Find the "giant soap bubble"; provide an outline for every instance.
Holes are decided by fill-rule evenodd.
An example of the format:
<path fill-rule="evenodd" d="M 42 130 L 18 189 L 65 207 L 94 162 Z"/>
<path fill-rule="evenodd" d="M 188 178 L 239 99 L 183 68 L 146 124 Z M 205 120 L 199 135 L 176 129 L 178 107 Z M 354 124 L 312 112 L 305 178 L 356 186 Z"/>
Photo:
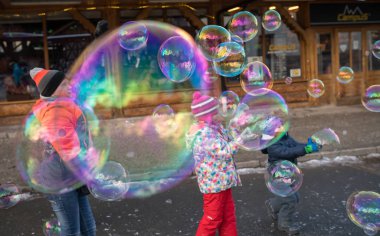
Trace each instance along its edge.
<path fill-rule="evenodd" d="M 261 150 L 271 145 L 276 142 L 287 132 L 289 127 L 288 108 L 283 97 L 276 92 L 265 88 L 256 90 L 256 95 L 249 94 L 245 95 L 241 101 L 237 109 L 234 117 L 230 120 L 229 127 L 234 138 L 243 149 L 248 150 Z"/>
<path fill-rule="evenodd" d="M 231 19 L 228 26 L 228 30 L 232 33 L 231 34 L 239 36 L 242 40 L 243 42 L 247 42 L 255 37 L 258 31 L 258 23 L 256 17 L 251 13 L 247 11 L 243 11 L 235 14 Z"/>
<path fill-rule="evenodd" d="M 208 25 L 203 27 L 196 37 L 197 44 L 202 51 L 207 60 L 212 61 L 220 61 L 224 59 L 228 55 L 228 51 L 223 48 L 217 47 L 222 43 L 231 42 L 231 36 L 229 32 L 224 28 L 220 26 L 216 25 Z"/>
<path fill-rule="evenodd" d="M 222 43 L 217 47 L 221 51 L 228 51 L 228 54 L 223 60 L 219 61 L 215 61 L 213 62 L 214 68 L 217 74 L 227 77 L 233 77 L 239 75 L 244 69 L 246 65 L 246 56 L 245 51 L 243 46 L 235 42 L 225 42 L 227 43 Z"/>
<path fill-rule="evenodd" d="M 165 41 L 161 46 L 158 53 L 158 63 L 163 74 L 170 80 L 174 82 L 182 82 L 190 78 L 196 67 L 195 58 L 194 52 L 191 43 L 184 38 L 180 36 L 173 36 Z"/>
<path fill-rule="evenodd" d="M 118 40 L 119 44 L 123 49 L 128 50 L 136 50 L 141 49 L 141 48 L 146 46 L 146 43 L 148 39 L 148 34 L 147 29 L 144 24 L 137 22 L 132 21 L 126 23 L 119 28 L 118 36 Z"/>
<path fill-rule="evenodd" d="M 43 193 L 63 193 L 77 188 L 93 178 L 95 173 L 102 167 L 108 158 L 109 144 L 107 129 L 100 128 L 99 122 L 92 110 L 87 107 L 81 107 L 83 113 L 79 109 L 71 100 L 63 98 L 56 99 L 52 102 L 38 102 L 25 119 L 24 131 L 17 149 L 17 166 L 24 181 L 31 187 Z"/>
<path fill-rule="evenodd" d="M 252 62 L 248 63 L 248 64 L 244 70 L 240 75 L 240 80 L 241 86 L 246 93 L 248 93 L 257 94 L 257 90 L 263 88 L 271 89 L 273 85 L 273 82 L 272 75 L 268 67 L 263 63 L 259 61 L 254 61 L 256 62 Z M 268 91 L 266 90 L 259 90 L 263 92 Z"/>
<path fill-rule="evenodd" d="M 283 160 L 270 164 L 266 171 L 264 176 L 266 185 L 269 190 L 274 194 L 282 197 L 286 197 L 291 195 L 298 191 L 302 185 L 303 179 L 303 175 L 300 169 L 296 165 L 291 162 L 286 160 Z"/>
<path fill-rule="evenodd" d="M 311 137 L 312 140 L 319 145 L 324 146 L 322 145 L 340 144 L 340 140 L 338 136 L 335 132 L 335 131 L 330 128 L 325 128 L 313 134 Z"/>
<path fill-rule="evenodd" d="M 362 103 L 365 108 L 370 111 L 375 112 L 380 112 L 380 85 L 374 85 L 369 87 L 368 87 L 362 97 Z"/>
<path fill-rule="evenodd" d="M 166 190 L 178 184 L 192 173 L 193 161 L 190 151 L 186 149 L 185 135 L 192 121 L 190 114 L 182 112 L 183 104 L 190 102 L 193 89 L 206 91 L 211 88 L 214 77 L 212 73 L 207 73 L 208 62 L 192 37 L 185 31 L 175 26 L 166 23 L 153 21 L 137 21 L 138 25 L 143 25 L 146 29 L 147 40 L 144 46 L 133 50 L 127 50 L 119 43 L 119 33 L 121 29 L 130 32 L 134 30 L 136 23 L 124 25 L 93 42 L 78 59 L 69 72 L 73 75 L 73 94 L 78 102 L 87 104 L 92 107 L 109 108 L 125 116 L 151 114 L 143 117 L 129 118 L 127 123 L 125 118 L 106 120 L 106 130 L 112 131 L 107 137 L 110 141 L 109 156 L 128 170 L 130 179 L 128 191 L 124 194 L 123 198 L 147 197 Z M 159 104 L 172 104 L 174 100 L 178 102 L 175 106 L 176 112 L 168 116 L 161 116 Z M 226 40 L 230 42 L 230 34 L 227 30 Z"/>
<path fill-rule="evenodd" d="M 351 194 L 348 199 L 346 203 L 346 208 L 348 216 L 353 223 L 367 231 L 380 231 L 380 194 L 375 192 L 369 191 L 359 191 Z"/>
<path fill-rule="evenodd" d="M 115 201 L 123 199 L 124 195 L 125 195 L 129 188 L 129 178 L 128 173 L 123 166 L 119 163 L 112 161 L 108 161 L 104 166 L 96 175 L 92 181 L 88 185 L 89 189 L 93 196 L 101 200 L 108 201 Z"/>

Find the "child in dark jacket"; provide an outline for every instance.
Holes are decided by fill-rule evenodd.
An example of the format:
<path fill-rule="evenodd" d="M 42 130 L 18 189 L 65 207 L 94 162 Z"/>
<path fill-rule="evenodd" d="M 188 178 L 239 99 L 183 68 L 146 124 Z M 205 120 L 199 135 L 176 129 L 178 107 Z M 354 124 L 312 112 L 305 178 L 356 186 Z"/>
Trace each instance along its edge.
<path fill-rule="evenodd" d="M 264 154 L 268 154 L 268 166 L 275 164 L 275 162 L 283 160 L 287 160 L 297 165 L 297 158 L 305 155 L 311 153 L 319 151 L 319 146 L 315 143 L 309 138 L 307 143 L 300 143 L 294 140 L 287 132 L 280 140 L 262 151 Z M 295 235 L 299 234 L 299 228 L 294 223 L 294 215 L 296 206 L 299 202 L 299 196 L 298 192 L 296 192 L 290 196 L 284 197 L 276 196 L 265 201 L 266 206 L 269 214 L 273 220 L 278 220 L 278 229 L 286 232 L 290 235 Z"/>

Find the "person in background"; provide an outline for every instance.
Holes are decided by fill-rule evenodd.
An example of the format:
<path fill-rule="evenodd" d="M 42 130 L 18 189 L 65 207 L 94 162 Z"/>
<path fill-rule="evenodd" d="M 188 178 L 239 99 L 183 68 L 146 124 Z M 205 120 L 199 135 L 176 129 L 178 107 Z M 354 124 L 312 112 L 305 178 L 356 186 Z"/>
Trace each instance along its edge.
<path fill-rule="evenodd" d="M 81 108 L 70 99 L 70 82 L 62 72 L 54 70 L 47 70 L 40 68 L 35 68 L 30 71 L 30 75 L 36 84 L 41 98 L 37 100 L 33 108 L 32 112 L 39 122 L 44 133 L 45 140 L 43 156 L 44 160 L 49 160 L 44 163 L 43 173 L 43 178 L 55 178 L 54 181 L 58 183 L 66 183 L 75 181 L 76 177 L 66 166 L 68 162 L 73 163 L 78 162 L 80 153 L 85 152 L 89 146 L 90 140 L 86 118 Z M 96 227 L 94 218 L 87 195 L 90 193 L 84 184 L 79 184 L 77 188 L 67 192 L 56 194 L 46 194 L 47 199 L 50 201 L 52 208 L 56 215 L 60 224 L 62 236 L 70 235 L 81 236 L 92 236 L 96 235 Z"/>

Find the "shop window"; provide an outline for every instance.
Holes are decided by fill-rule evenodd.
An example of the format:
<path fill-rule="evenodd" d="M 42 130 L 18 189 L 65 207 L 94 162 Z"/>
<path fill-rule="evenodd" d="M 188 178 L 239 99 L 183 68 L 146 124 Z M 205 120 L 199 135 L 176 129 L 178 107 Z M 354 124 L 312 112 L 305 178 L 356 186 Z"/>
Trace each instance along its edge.
<path fill-rule="evenodd" d="M 269 32 L 265 31 L 265 49 L 266 55 L 264 63 L 268 66 L 272 73 L 273 80 L 280 80 L 284 79 L 289 76 L 293 78 L 297 78 L 301 77 L 300 49 L 300 45 L 299 40 L 296 34 L 292 31 L 283 23 L 282 23 L 281 27 L 277 30 L 273 32 Z"/>
<path fill-rule="evenodd" d="M 332 70 L 331 66 L 332 62 L 331 57 L 332 59 L 331 44 L 331 34 L 329 33 L 320 33 L 322 34 L 317 34 L 317 47 L 318 73 L 321 74 L 331 74 Z"/>
<path fill-rule="evenodd" d="M 368 38 L 367 47 L 368 47 L 367 49 L 369 54 L 368 57 L 368 70 L 372 71 L 373 70 L 380 70 L 380 59 L 376 58 L 373 54 L 372 51 L 373 45 L 376 41 L 380 40 L 380 31 L 368 31 L 367 34 L 367 40 Z"/>
<path fill-rule="evenodd" d="M 0 32 L 3 32 L 0 36 L 0 101 L 14 101 L 36 99 L 38 95 L 36 87 L 29 75 L 29 70 L 34 67 L 43 67 L 44 63 L 43 60 L 42 27 L 42 23 L 23 23 L 5 22 L 0 25 Z"/>
<path fill-rule="evenodd" d="M 339 57 L 339 67 L 345 66 L 350 67 L 356 72 L 361 72 L 362 70 L 362 57 L 361 44 L 362 46 L 361 37 L 361 32 L 340 32 L 338 33 Z"/>
<path fill-rule="evenodd" d="M 361 32 L 351 32 L 351 37 L 352 41 L 351 42 L 352 60 L 352 66 L 351 68 L 355 71 L 362 71 L 362 51 Z"/>

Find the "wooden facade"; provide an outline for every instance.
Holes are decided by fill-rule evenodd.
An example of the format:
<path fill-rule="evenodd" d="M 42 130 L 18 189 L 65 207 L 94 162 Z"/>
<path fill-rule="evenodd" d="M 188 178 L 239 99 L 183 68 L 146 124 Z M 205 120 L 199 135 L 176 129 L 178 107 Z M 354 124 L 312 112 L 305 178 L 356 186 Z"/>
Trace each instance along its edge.
<path fill-rule="evenodd" d="M 299 44 L 298 52 L 299 56 L 298 66 L 293 66 L 295 72 L 300 73 L 294 77 L 291 87 L 284 83 L 284 78 L 275 78 L 273 89 L 281 94 L 285 99 L 290 107 L 297 107 L 318 106 L 327 104 L 340 105 L 360 103 L 361 96 L 367 87 L 374 84 L 380 84 L 380 73 L 379 62 L 370 61 L 371 53 L 371 41 L 380 36 L 380 20 L 364 16 L 374 15 L 380 4 L 380 0 L 367 1 L 363 2 L 355 1 L 271 1 L 236 1 L 206 0 L 170 1 L 141 0 L 131 1 L 115 0 L 111 1 L 101 0 L 83 0 L 60 2 L 46 1 L 0 0 L 0 21 L 9 22 L 39 18 L 43 31 L 43 59 L 45 68 L 49 68 L 51 62 L 47 40 L 48 31 L 46 25 L 55 17 L 48 17 L 62 14 L 67 15 L 80 24 L 84 30 L 91 34 L 95 31 L 95 19 L 89 15 L 96 15 L 101 19 L 106 19 L 111 29 L 119 26 L 123 21 L 148 19 L 166 21 L 170 18 L 173 11 L 189 22 L 194 31 L 201 29 L 205 24 L 205 20 L 209 24 L 225 25 L 224 19 L 234 14 L 233 8 L 250 11 L 256 14 L 260 15 L 271 7 L 281 14 L 282 24 L 286 25 L 287 29 L 297 36 Z M 147 115 L 158 105 L 164 103 L 170 104 L 175 110 L 190 109 L 192 89 L 174 91 L 170 93 L 160 92 L 142 94 L 130 105 L 121 109 L 107 109 L 99 107 L 98 112 L 104 118 Z M 0 125 L 19 123 L 21 118 L 29 111 L 34 100 L 24 101 L 0 102 Z M 276 55 L 281 47 L 272 44 L 271 39 L 263 33 L 258 40 L 262 53 L 261 57 L 265 63 L 265 58 L 272 58 L 268 54 Z M 223 89 L 232 90 L 241 96 L 245 94 L 238 82 L 232 82 L 228 79 L 222 78 L 214 83 L 214 96 L 220 94 Z M 314 78 L 318 78 L 324 82 L 326 90 L 324 95 L 319 98 L 312 98 L 306 93 L 308 81 Z M 335 79 L 343 62 L 356 69 L 355 78 L 350 84 L 341 84 Z M 337 9 L 323 12 L 319 9 Z M 65 30 L 64 24 L 57 32 Z M 286 44 L 283 53 L 286 57 Z M 298 10 L 292 12 L 291 7 Z M 4 33 L 0 27 L 0 35 Z"/>

